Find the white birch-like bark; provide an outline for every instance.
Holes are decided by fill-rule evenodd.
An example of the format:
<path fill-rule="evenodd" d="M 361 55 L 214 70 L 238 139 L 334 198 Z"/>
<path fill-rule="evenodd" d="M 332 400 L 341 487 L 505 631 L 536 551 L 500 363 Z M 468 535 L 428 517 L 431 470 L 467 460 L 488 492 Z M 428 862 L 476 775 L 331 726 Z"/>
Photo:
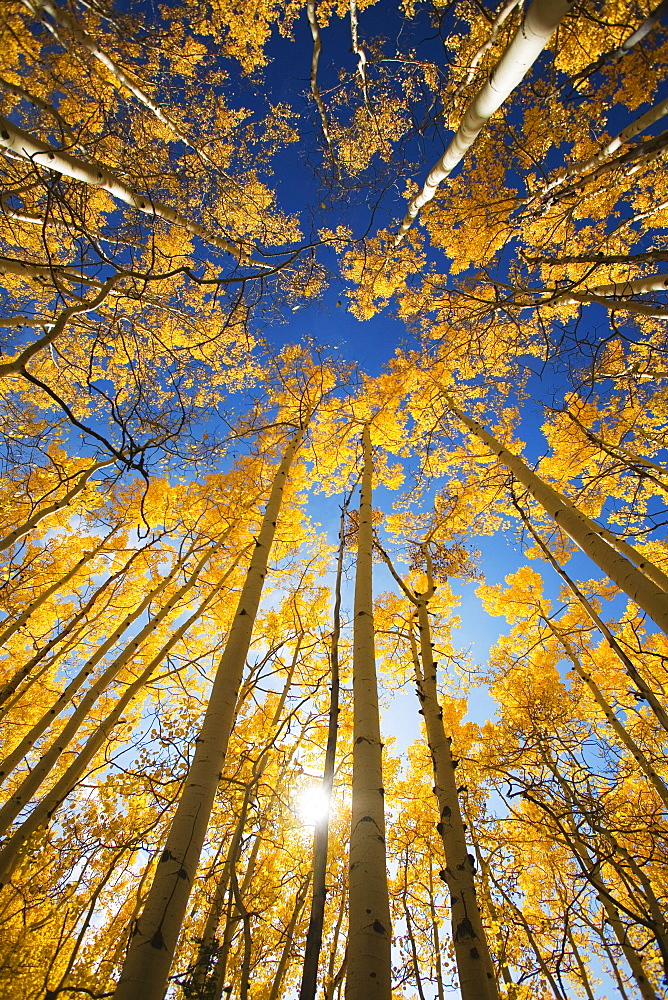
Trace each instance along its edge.
<path fill-rule="evenodd" d="M 626 38 L 616 49 L 604 53 L 594 62 L 581 71 L 572 78 L 571 83 L 573 84 L 582 79 L 590 76 L 607 61 L 618 61 L 634 48 L 638 43 L 644 39 L 661 19 L 668 8 L 668 0 L 662 0 L 659 4 L 631 35 Z"/>
<path fill-rule="evenodd" d="M 13 360 L 0 364 L 0 378 L 4 378 L 21 373 L 33 356 L 46 347 L 50 346 L 60 334 L 73 316 L 92 311 L 104 301 L 110 294 L 114 286 L 121 278 L 117 273 L 104 282 L 99 291 L 93 298 L 72 305 L 63 310 L 55 321 L 33 319 L 26 317 L 21 317 L 16 325 L 25 326 L 47 326 L 51 327 L 42 337 L 30 344 Z M 6 540 L 0 544 L 0 552 L 11 543 Z M 102 464 L 111 464 L 107 462 Z"/>
<path fill-rule="evenodd" d="M 26 100 L 34 106 L 44 111 L 52 117 L 57 123 L 63 132 L 71 141 L 76 141 L 75 133 L 69 124 L 51 104 L 23 87 L 13 82 L 0 77 L 0 88 L 22 100 Z"/>
<path fill-rule="evenodd" d="M 470 102 L 457 132 L 440 159 L 430 172 L 421 191 L 410 201 L 407 212 L 395 239 L 395 247 L 401 242 L 417 217 L 421 209 L 432 200 L 439 186 L 450 174 L 473 144 L 486 123 L 518 85 L 543 50 L 562 19 L 572 6 L 573 0 L 534 0 L 524 17 L 516 34 L 505 51 L 489 78 Z"/>
<path fill-rule="evenodd" d="M 115 528 L 101 540 L 91 551 L 85 551 L 76 564 L 60 578 L 40 593 L 38 597 L 27 606 L 22 613 L 0 633 L 0 646 L 3 645 L 25 625 L 28 620 L 51 596 L 70 582 L 87 562 L 97 556 L 108 540 L 119 528 Z"/>
<path fill-rule="evenodd" d="M 56 278 L 80 285 L 88 285 L 100 288 L 103 283 L 94 278 L 89 277 L 80 271 L 78 272 L 59 265 L 51 265 L 37 264 L 15 258 L 0 256 L 0 275 L 12 274 L 29 279 L 41 285 Z"/>
<path fill-rule="evenodd" d="M 542 615 L 543 620 L 557 640 L 562 646 L 575 671 L 588 688 L 610 727 L 621 743 L 630 753 L 640 769 L 646 776 L 665 805 L 668 807 L 668 787 L 657 773 L 649 760 L 617 717 L 612 707 L 590 674 L 585 669 L 570 642 L 554 625 L 548 617 Z"/>
<path fill-rule="evenodd" d="M 391 928 L 387 879 L 382 754 L 375 658 L 372 583 L 372 465 L 370 427 L 365 423 L 362 438 L 364 463 L 361 486 L 354 607 L 353 666 L 354 728 L 350 862 L 348 959 L 345 993 L 346 1000 L 391 1000 Z"/>
<path fill-rule="evenodd" d="M 509 0 L 501 9 L 494 19 L 491 25 L 491 31 L 489 36 L 472 57 L 466 77 L 458 87 L 454 95 L 456 98 L 471 83 L 478 65 L 484 54 L 492 48 L 496 42 L 499 30 L 508 17 L 517 6 L 523 3 L 523 0 Z"/>
<path fill-rule="evenodd" d="M 523 460 L 509 451 L 480 424 L 462 412 L 448 395 L 444 394 L 448 408 L 467 428 L 472 434 L 485 444 L 496 458 L 511 471 L 514 477 L 523 484 L 544 510 L 590 559 L 668 635 L 668 595 L 624 556 L 617 552 L 604 538 L 600 528 L 582 514 L 556 490 L 543 481 Z"/>
<path fill-rule="evenodd" d="M 120 624 L 96 650 L 67 685 L 56 701 L 33 726 L 17 747 L 0 762 L 0 783 L 4 781 L 32 748 L 36 742 L 55 720 L 67 707 L 74 696 L 90 676 L 97 665 L 115 644 L 128 627 L 133 623 L 166 588 L 183 565 L 180 559 L 157 586 L 152 589 L 132 611 L 127 614 Z M 115 674 L 116 659 L 97 681 L 98 686 L 103 676 L 109 683 Z"/>
<path fill-rule="evenodd" d="M 541 189 L 540 197 L 543 198 L 556 188 L 570 183 L 599 166 L 606 158 L 614 153 L 623 145 L 647 129 L 653 124 L 668 113 L 668 98 L 658 102 L 642 115 L 634 120 L 605 144 L 591 157 L 566 169 L 562 169 L 557 177 Z"/>
<path fill-rule="evenodd" d="M 622 311 L 658 319 L 668 318 L 668 307 L 663 307 L 644 302 L 620 298 L 610 298 L 591 292 L 587 293 L 569 292 L 567 298 L 560 298 L 554 301 L 569 304 L 598 304 L 612 312 Z"/>
<path fill-rule="evenodd" d="M 370 102 L 368 92 L 368 85 L 366 68 L 367 62 L 366 51 L 359 45 L 358 26 L 358 16 L 356 0 L 350 0 L 349 9 L 352 49 L 352 51 L 358 58 L 357 72 L 360 78 L 360 84 L 364 99 L 365 106 L 370 112 Z"/>
<path fill-rule="evenodd" d="M 119 721 L 127 706 L 146 685 L 154 671 L 165 659 L 191 626 L 204 612 L 222 587 L 233 566 L 230 570 L 193 613 L 182 623 L 134 681 L 125 690 L 110 713 L 100 723 L 53 788 L 43 797 L 30 814 L 11 835 L 0 850 L 0 886 L 5 885 L 14 871 L 19 860 L 21 850 L 28 840 L 39 828 L 48 824 L 57 809 L 77 785 Z"/>
<path fill-rule="evenodd" d="M 338 168 L 334 153 L 325 106 L 318 86 L 317 77 L 319 61 L 322 48 L 322 41 L 317 17 L 315 0 L 307 0 L 307 15 L 313 41 L 312 58 L 311 62 L 310 79 L 311 92 L 319 112 L 322 131 L 326 144 L 329 158 L 336 174 L 338 175 Z"/>
<path fill-rule="evenodd" d="M 74 616 L 26 662 L 19 667 L 8 681 L 0 689 L 0 706 L 4 706 L 7 701 L 13 696 L 23 680 L 31 674 L 34 667 L 49 654 L 54 647 L 64 641 L 86 617 L 94 606 L 98 599 L 110 585 L 124 575 L 134 560 L 145 549 L 137 549 L 119 570 L 107 579 L 94 591 L 86 602 Z M 6 710 L 2 709 L 0 713 L 0 719 Z M 61 654 L 59 653 L 53 657 L 52 662 Z"/>
<path fill-rule="evenodd" d="M 637 691 L 653 712 L 660 725 L 668 732 L 668 714 L 654 692 L 649 686 L 633 661 L 619 643 L 591 603 L 556 559 L 550 549 L 533 526 L 525 512 L 513 496 L 513 502 L 524 524 L 555 571 L 559 574 L 596 628 L 600 631 L 610 648 L 627 672 Z"/>
<path fill-rule="evenodd" d="M 452 934 L 462 1000 L 500 1000 L 492 961 L 476 896 L 473 858 L 468 849 L 455 776 L 456 763 L 451 752 L 452 739 L 445 734 L 442 719 L 442 710 L 438 702 L 436 679 L 436 665 L 433 659 L 427 602 L 433 593 L 433 584 L 417 603 L 422 671 L 415 657 L 416 682 L 433 763 L 435 793 L 439 809 L 439 821 L 436 828 L 442 840 L 446 858 L 446 866 L 440 876 L 449 888 Z"/>
<path fill-rule="evenodd" d="M 161 853 L 152 885 L 143 911 L 136 923 L 115 995 L 115 1000 L 163 1000 L 171 964 L 199 861 L 234 722 L 236 703 L 266 574 L 269 554 L 274 537 L 285 485 L 291 464 L 305 434 L 302 426 L 289 443 L 275 475 L 267 505 L 226 645 L 217 670 L 206 713 L 189 772 L 165 846 Z"/>
<path fill-rule="evenodd" d="M 421 593 L 411 590 L 398 574 L 389 556 L 377 540 L 376 545 L 394 578 L 406 597 L 416 610 L 420 640 L 419 657 L 411 623 L 409 636 L 421 714 L 424 718 L 434 777 L 434 792 L 438 804 L 439 818 L 436 828 L 442 840 L 447 866 L 440 874 L 449 889 L 452 935 L 462 1000 L 500 1000 L 494 967 L 477 901 L 472 858 L 468 851 L 465 830 L 455 776 L 456 763 L 451 754 L 452 738 L 446 735 L 442 719 L 442 709 L 438 702 L 436 664 L 433 658 L 428 605 L 435 592 L 432 561 L 427 545 L 423 542 L 420 546 L 426 562 L 426 589 Z"/>
<path fill-rule="evenodd" d="M 125 648 L 104 670 L 98 679 L 84 694 L 57 737 L 0 810 L 0 833 L 4 833 L 54 768 L 84 722 L 98 698 L 104 693 L 123 668 L 127 666 L 143 642 L 168 616 L 181 599 L 194 587 L 201 571 L 221 542 L 212 549 L 208 549 L 201 558 L 186 583 L 179 587 L 157 614 L 150 619 Z"/>
<path fill-rule="evenodd" d="M 564 304 L 597 303 L 605 306 L 612 311 L 619 309 L 657 317 L 668 316 L 668 309 L 650 303 L 630 301 L 632 296 L 655 291 L 665 291 L 668 287 L 668 274 L 659 274 L 641 278 L 587 287 L 582 291 L 574 290 L 558 296 L 551 301 L 555 304 Z"/>
<path fill-rule="evenodd" d="M 93 161 L 85 161 L 61 149 L 53 147 L 10 122 L 7 118 L 0 116 L 0 146 L 10 150 L 17 156 L 32 163 L 60 173 L 90 186 L 104 190 L 120 201 L 151 217 L 161 219 L 179 227 L 210 244 L 233 255 L 241 262 L 258 267 L 269 268 L 273 266 L 248 258 L 243 247 L 188 219 L 176 210 L 146 194 L 141 194 L 126 184 L 104 165 Z"/>
<path fill-rule="evenodd" d="M 178 126 L 131 76 L 97 44 L 93 37 L 80 26 L 76 20 L 50 0 L 23 0 L 23 5 L 50 30 L 50 26 L 40 13 L 40 9 L 48 13 L 58 25 L 65 27 L 72 37 L 100 63 L 116 82 L 118 86 L 126 89 L 149 111 L 163 124 L 168 127 L 175 137 L 197 153 L 201 160 L 216 169 L 216 165 L 205 152 L 198 148 L 182 129 Z"/>

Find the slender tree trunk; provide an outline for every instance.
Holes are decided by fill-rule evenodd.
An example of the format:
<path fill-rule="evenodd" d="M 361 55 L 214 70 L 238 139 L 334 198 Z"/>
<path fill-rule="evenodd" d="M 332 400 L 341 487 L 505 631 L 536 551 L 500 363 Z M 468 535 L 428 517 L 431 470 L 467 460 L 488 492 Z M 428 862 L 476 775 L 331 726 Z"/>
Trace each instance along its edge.
<path fill-rule="evenodd" d="M 440 939 L 434 894 L 434 887 L 431 862 L 429 868 L 429 900 L 431 920 L 432 940 L 434 952 L 434 963 L 438 996 L 438 1000 L 445 1000 L 443 977 L 443 968 Z"/>
<path fill-rule="evenodd" d="M 216 967 L 211 994 L 211 1000 L 222 1000 L 222 992 L 227 992 L 225 988 L 225 981 L 230 952 L 232 947 L 237 927 L 242 917 L 242 911 L 235 905 L 238 897 L 242 900 L 252 880 L 262 839 L 260 834 L 257 834 L 254 840 L 241 886 L 234 889 L 233 877 L 237 878 L 234 865 L 230 871 L 230 887 L 229 898 L 230 904 L 228 908 L 226 922 L 223 934 L 223 942 L 218 963 Z M 232 914 L 236 906 L 237 912 Z"/>
<path fill-rule="evenodd" d="M 332 1000 L 335 989 L 337 984 L 343 976 L 347 959 L 347 950 L 345 954 L 338 972 L 334 972 L 341 929 L 346 911 L 347 893 L 345 887 L 342 887 L 339 909 L 332 936 L 326 973 L 324 978 L 323 991 L 326 1000 Z"/>
<path fill-rule="evenodd" d="M 198 158 L 215 168 L 215 164 L 204 150 L 194 145 L 187 135 L 137 83 L 136 80 L 126 74 L 120 65 L 101 49 L 95 39 L 82 28 L 76 19 L 50 0 L 23 0 L 24 6 L 35 16 L 51 27 L 40 11 L 48 13 L 53 19 L 56 25 L 65 27 L 79 45 L 88 51 L 105 69 L 115 82 L 119 89 L 123 88 L 130 92 L 158 120 L 168 128 L 178 140 L 197 152 Z M 61 37 L 62 46 L 67 47 Z"/>
<path fill-rule="evenodd" d="M 637 988 L 644 1000 L 659 1000 L 657 993 L 648 979 L 639 953 L 636 947 L 629 938 L 627 928 L 621 920 L 618 909 L 611 900 L 608 892 L 599 876 L 595 874 L 597 867 L 587 848 L 572 827 L 571 830 L 573 850 L 583 869 L 583 872 L 591 882 L 595 889 L 600 902 L 607 915 L 608 923 L 616 936 L 630 969 Z"/>
<path fill-rule="evenodd" d="M 517 501 L 513 498 L 513 502 L 527 528 L 550 564 L 564 581 L 587 615 L 600 632 L 624 668 L 640 694 L 654 713 L 661 726 L 668 732 L 668 715 L 655 694 L 645 681 L 633 662 L 617 641 L 608 627 L 598 614 L 591 603 L 556 559 L 547 545 L 535 529 Z M 593 693 L 593 681 L 580 674 L 589 685 Z M 551 623 L 545 618 L 546 623 L 553 630 Z M 579 666 L 574 664 L 579 674 Z"/>
<path fill-rule="evenodd" d="M 566 920 L 566 936 L 570 945 L 573 956 L 577 965 L 578 973 L 576 980 L 584 989 L 588 1000 L 595 1000 L 591 987 L 587 970 L 569 924 L 567 915 Z"/>
<path fill-rule="evenodd" d="M 473 856 L 468 852 L 455 775 L 456 763 L 451 754 L 452 738 L 445 735 L 442 719 L 442 711 L 438 702 L 436 680 L 436 665 L 433 659 L 427 600 L 423 599 L 417 604 L 422 672 L 415 661 L 417 687 L 433 763 L 435 790 L 440 815 L 437 830 L 442 840 L 447 864 L 441 875 L 449 890 L 453 939 L 462 1000 L 500 1000 L 492 963 L 475 891 Z"/>
<path fill-rule="evenodd" d="M 0 782 L 4 782 L 42 735 L 68 706 L 71 700 L 90 676 L 97 665 L 115 644 L 128 627 L 142 615 L 150 605 L 166 588 L 183 566 L 183 560 L 179 559 L 172 569 L 121 622 L 82 667 L 66 687 L 53 705 L 31 729 L 16 748 L 0 762 Z M 123 664 L 118 661 L 123 657 L 129 658 L 130 653 L 137 650 L 137 640 L 133 639 L 121 656 L 116 658 L 104 671 L 94 686 L 96 692 L 101 693 L 121 668 Z M 86 694 L 94 698 L 91 688 Z"/>
<path fill-rule="evenodd" d="M 411 908 L 408 899 L 408 850 L 406 850 L 404 860 L 403 884 L 401 897 L 405 923 L 411 951 L 411 961 L 413 974 L 413 978 L 418 994 L 419 1000 L 425 1000 L 424 989 L 423 991 L 417 948 L 411 920 L 410 910 Z"/>
<path fill-rule="evenodd" d="M 84 490 L 91 476 L 97 471 L 112 464 L 117 460 L 115 458 L 95 463 L 79 474 L 74 485 L 70 487 L 62 498 L 38 510 L 21 525 L 14 529 L 4 538 L 0 542 L 0 552 L 4 551 L 11 547 L 14 543 L 27 534 L 48 516 L 61 510 L 70 504 L 72 500 Z M 0 364 L 0 377 L 2 377 L 2 370 L 4 366 Z"/>
<path fill-rule="evenodd" d="M 472 837 L 480 877 L 478 884 L 485 902 L 485 908 L 496 931 L 495 933 L 500 974 L 506 988 L 506 994 L 507 1000 L 513 1000 L 515 995 L 514 982 L 505 959 L 506 951 L 506 944 L 501 934 L 501 916 L 493 898 L 486 872 L 488 867 L 482 860 L 479 845 L 476 839 Z M 474 826 L 467 817 L 469 830 Z"/>
<path fill-rule="evenodd" d="M 199 948 L 199 955 L 193 971 L 192 979 L 201 989 L 206 979 L 215 937 L 218 929 L 228 887 L 232 866 L 236 864 L 239 855 L 249 807 L 253 793 L 261 780 L 269 760 L 269 745 L 254 764 L 252 778 L 245 788 L 243 800 L 233 836 L 227 854 L 226 861 L 215 891 L 213 900 L 209 909 Z M 294 653 L 282 692 L 271 722 L 272 729 L 279 724 L 291 685 L 301 646 L 302 634 L 296 644 Z M 275 741 L 275 735 L 271 737 L 270 745 Z"/>
<path fill-rule="evenodd" d="M 556 1000 L 568 1000 L 563 991 L 560 987 L 546 962 L 532 929 L 524 914 L 515 901 L 494 878 L 487 865 L 487 874 L 511 909 L 519 920 L 523 928 L 528 942 L 535 956 L 542 974 L 548 983 Z"/>
<path fill-rule="evenodd" d="M 436 676 L 437 665 L 433 658 L 428 605 L 435 591 L 432 561 L 426 543 L 420 545 L 426 564 L 427 588 L 421 595 L 410 589 L 398 574 L 389 556 L 377 540 L 376 545 L 403 592 L 416 609 L 420 640 L 420 657 L 417 651 L 411 623 L 409 635 L 421 713 L 424 717 L 434 776 L 434 790 L 439 810 L 439 821 L 436 828 L 442 840 L 446 861 L 441 877 L 448 887 L 450 897 L 452 934 L 462 1000 L 500 1000 L 494 966 L 476 898 L 473 857 L 468 853 L 465 830 L 454 772 L 458 762 L 454 762 L 451 751 L 452 738 L 445 735 L 437 691 Z"/>
<path fill-rule="evenodd" d="M 277 471 L 226 646 L 217 670 L 207 710 L 185 786 L 142 914 L 136 924 L 129 951 L 115 995 L 115 1000 L 163 1000 L 171 964 L 198 864 L 234 721 L 236 703 L 262 590 L 288 472 L 304 434 L 301 427 L 289 444 Z"/>
<path fill-rule="evenodd" d="M 563 647 L 577 674 L 587 686 L 609 725 L 623 746 L 627 749 L 650 782 L 665 805 L 668 806 L 668 787 L 656 772 L 651 763 L 616 716 L 613 709 L 591 676 L 584 668 L 570 642 L 561 634 L 547 617 L 542 618 L 554 636 Z"/>
<path fill-rule="evenodd" d="M 613 898 L 604 881 L 601 871 L 603 861 L 615 870 L 617 876 L 626 889 L 634 905 L 639 921 L 653 934 L 664 965 L 664 976 L 668 979 L 668 928 L 662 907 L 649 880 L 638 863 L 616 839 L 614 834 L 589 819 L 589 825 L 606 840 L 612 849 L 612 853 L 607 851 L 603 860 L 599 849 L 587 845 L 571 817 L 581 812 L 581 803 L 576 800 L 572 788 L 562 775 L 557 763 L 553 760 L 551 754 L 545 753 L 544 757 L 570 808 L 570 814 L 567 822 L 569 829 L 568 841 L 585 875 L 596 890 L 602 902 L 604 897 L 614 906 Z M 617 860 L 622 857 L 643 889 L 641 893 Z M 591 862 L 588 868 L 583 868 L 587 858 Z"/>
<path fill-rule="evenodd" d="M 310 917 L 305 947 L 304 962 L 300 991 L 300 1000 L 315 1000 L 317 977 L 322 937 L 326 896 L 326 877 L 329 825 L 329 804 L 331 800 L 333 785 L 337 740 L 339 708 L 339 655 L 341 588 L 347 501 L 342 505 L 339 538 L 339 545 L 335 583 L 335 597 L 333 615 L 333 627 L 331 639 L 331 690 L 328 731 L 322 787 L 328 806 L 326 815 L 316 822 L 314 833 L 313 856 L 313 888 Z"/>
<path fill-rule="evenodd" d="M 370 428 L 365 423 L 362 438 L 364 463 L 361 488 L 354 607 L 353 668 L 354 730 L 350 862 L 348 960 L 345 1000 L 391 1000 L 391 930 L 387 879 L 382 754 L 375 659 L 372 584 L 372 462 Z"/>
<path fill-rule="evenodd" d="M 507 450 L 480 424 L 463 413 L 446 394 L 447 407 L 464 423 L 468 430 L 486 445 L 499 461 L 509 469 L 517 480 L 523 484 L 542 507 L 566 533 L 618 587 L 632 599 L 664 632 L 668 633 L 668 596 L 641 571 L 613 548 L 603 536 L 601 529 L 577 510 L 574 505 L 546 483 L 528 467 L 524 461 Z"/>
<path fill-rule="evenodd" d="M 60 148 L 54 147 L 16 126 L 5 117 L 0 116 L 0 146 L 10 150 L 17 156 L 32 163 L 74 179 L 86 185 L 106 191 L 119 201 L 134 208 L 140 213 L 166 221 L 250 264 L 266 268 L 270 266 L 247 258 L 240 247 L 199 224 L 192 221 L 170 206 L 155 199 L 149 194 L 141 194 L 129 186 L 111 170 L 99 162 L 83 160 Z M 8 365 L 0 365 L 0 378 L 8 372 Z"/>
<path fill-rule="evenodd" d="M 268 1000 L 279 1000 L 287 971 L 296 928 L 304 906 L 312 876 L 310 871 L 304 879 L 297 892 L 290 920 L 285 932 L 285 940 L 272 986 L 268 996 Z"/>
<path fill-rule="evenodd" d="M 62 629 L 43 646 L 24 664 L 13 675 L 0 690 L 0 706 L 4 706 L 7 701 L 13 696 L 23 680 L 30 675 L 35 666 L 57 645 L 70 635 L 83 620 L 99 598 L 110 585 L 126 573 L 132 563 L 145 549 L 143 548 L 135 551 L 120 569 L 116 573 L 109 577 L 95 590 L 86 603 Z M 51 660 L 52 664 L 58 658 L 58 654 Z"/>
<path fill-rule="evenodd" d="M 607 957 L 610 968 L 615 979 L 618 991 L 622 1000 L 629 1000 L 619 968 L 619 964 L 605 935 L 605 919 L 604 917 L 600 927 L 591 920 L 587 920 L 588 925 L 592 931 L 600 940 Z"/>
<path fill-rule="evenodd" d="M 154 671 L 166 658 L 174 647 L 183 637 L 193 623 L 201 617 L 223 585 L 234 565 L 216 587 L 199 606 L 172 634 L 167 642 L 150 661 L 141 673 L 126 689 L 110 713 L 97 727 L 56 784 L 35 807 L 32 812 L 12 834 L 0 851 L 0 885 L 5 884 L 17 865 L 20 850 L 31 836 L 42 826 L 49 822 L 60 805 L 73 790 L 84 775 L 88 767 L 102 747 L 130 702 L 144 688 Z"/>
<path fill-rule="evenodd" d="M 204 553 L 187 581 L 178 589 L 161 609 L 106 668 L 94 684 L 87 690 L 70 716 L 62 730 L 2 808 L 0 812 L 0 832 L 5 833 L 10 825 L 50 773 L 66 750 L 80 727 L 88 717 L 94 704 L 131 660 L 144 640 L 170 613 L 187 592 L 194 587 L 201 571 L 222 541 Z M 134 694 L 136 689 L 131 685 Z"/>
<path fill-rule="evenodd" d="M 571 8 L 573 0 L 534 0 L 524 17 L 518 30 L 486 82 L 470 102 L 458 130 L 440 159 L 430 172 L 421 191 L 410 201 L 406 215 L 399 229 L 394 245 L 399 244 L 424 206 L 433 199 L 438 187 L 450 174 L 473 144 L 486 123 L 518 85 L 543 50 L 561 20 Z"/>
<path fill-rule="evenodd" d="M 85 551 L 76 564 L 60 578 L 39 594 L 23 611 L 19 616 L 0 633 L 0 647 L 5 643 L 23 627 L 31 616 L 55 593 L 66 586 L 77 574 L 86 563 L 97 556 L 108 540 L 119 529 L 115 528 L 102 539 L 96 547 L 89 551 Z"/>

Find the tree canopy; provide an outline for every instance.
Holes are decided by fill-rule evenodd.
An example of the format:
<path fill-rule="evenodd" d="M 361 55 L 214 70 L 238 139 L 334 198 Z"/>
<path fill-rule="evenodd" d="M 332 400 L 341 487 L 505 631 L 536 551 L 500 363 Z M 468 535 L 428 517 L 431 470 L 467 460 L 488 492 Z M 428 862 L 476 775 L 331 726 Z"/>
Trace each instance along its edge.
<path fill-rule="evenodd" d="M 166 0 L 161 5 L 105 0 L 4 0 L 0 81 L 0 417 L 2 421 L 0 537 L 0 1000 L 293 1000 L 529 1000 L 660 1000 L 668 995 L 668 548 L 666 544 L 668 359 L 667 2 L 578 0 L 288 0 Z M 415 691 L 411 714 L 385 711 L 395 694 Z M 489 719 L 470 709 L 486 689 L 496 705 Z"/>

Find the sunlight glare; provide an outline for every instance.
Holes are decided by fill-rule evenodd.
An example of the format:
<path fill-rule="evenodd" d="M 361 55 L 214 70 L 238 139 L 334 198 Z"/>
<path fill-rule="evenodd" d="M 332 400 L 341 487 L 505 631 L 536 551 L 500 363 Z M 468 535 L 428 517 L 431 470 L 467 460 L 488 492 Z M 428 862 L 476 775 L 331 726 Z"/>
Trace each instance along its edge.
<path fill-rule="evenodd" d="M 302 822 L 306 825 L 315 825 L 325 820 L 328 814 L 329 806 L 329 798 L 324 792 L 320 785 L 314 785 L 303 789 L 299 794 L 297 798 L 297 812 Z"/>

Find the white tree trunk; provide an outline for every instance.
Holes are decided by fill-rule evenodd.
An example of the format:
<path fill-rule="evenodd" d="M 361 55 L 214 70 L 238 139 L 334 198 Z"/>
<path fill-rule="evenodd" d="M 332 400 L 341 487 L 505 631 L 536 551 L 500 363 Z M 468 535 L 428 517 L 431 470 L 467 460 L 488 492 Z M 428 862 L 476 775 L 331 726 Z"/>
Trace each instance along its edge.
<path fill-rule="evenodd" d="M 429 598 L 427 593 L 417 604 L 422 672 L 415 657 L 416 680 L 433 764 L 435 794 L 439 809 L 437 831 L 441 837 L 446 858 L 446 866 L 442 874 L 450 895 L 452 935 L 462 1000 L 500 1000 L 486 936 L 476 896 L 473 859 L 468 850 L 455 775 L 456 763 L 453 759 L 451 750 L 452 738 L 446 736 L 442 719 L 442 710 L 438 702 L 436 676 L 436 665 L 433 658 L 427 603 Z"/>
<path fill-rule="evenodd" d="M 668 635 L 668 595 L 661 590 L 626 558 L 615 550 L 603 537 L 600 530 L 557 491 L 546 483 L 526 465 L 523 460 L 509 451 L 480 424 L 461 411 L 448 395 L 444 394 L 449 410 L 463 422 L 470 432 L 485 444 L 501 463 L 509 469 L 518 481 L 522 483 L 553 520 L 612 581 L 638 605 Z"/>
<path fill-rule="evenodd" d="M 184 621 L 147 665 L 141 673 L 125 690 L 110 713 L 100 723 L 53 788 L 43 797 L 30 814 L 12 834 L 0 851 L 0 885 L 5 885 L 17 865 L 20 851 L 33 833 L 49 822 L 60 805 L 76 786 L 120 719 L 127 706 L 146 685 L 154 671 L 165 659 L 191 626 L 204 612 L 222 586 L 222 580 L 193 613 Z"/>
<path fill-rule="evenodd" d="M 571 9 L 573 0 L 535 0 L 526 14 L 516 34 L 487 81 L 470 102 L 457 132 L 440 159 L 430 172 L 421 191 L 410 201 L 407 212 L 395 239 L 395 246 L 399 244 L 412 225 L 422 208 L 433 199 L 438 187 L 449 175 L 472 145 L 486 123 L 518 85 L 540 54 L 566 13 Z"/>
<path fill-rule="evenodd" d="M 79 181 L 87 185 L 104 190 L 120 201 L 151 217 L 158 218 L 177 226 L 234 256 L 245 263 L 264 268 L 273 266 L 258 261 L 249 259 L 241 246 L 215 234 L 205 227 L 188 219 L 171 207 L 133 189 L 102 164 L 95 162 L 87 162 L 61 149 L 53 147 L 11 123 L 7 118 L 0 116 L 0 145 L 36 166 L 41 166 Z"/>
<path fill-rule="evenodd" d="M 219 663 L 203 725 L 198 738 L 192 763 L 165 846 L 162 851 L 145 907 L 134 928 L 128 953 L 115 994 L 115 1000 L 163 1000 L 171 964 L 199 861 L 235 717 L 236 702 L 267 570 L 268 558 L 274 536 L 288 472 L 304 434 L 303 426 L 290 442 L 276 473 L 259 533 L 224 652 Z"/>
<path fill-rule="evenodd" d="M 364 463 L 361 488 L 354 608 L 353 666 L 354 728 L 350 861 L 348 963 L 345 993 L 346 1000 L 391 1000 L 391 928 L 387 879 L 382 754 L 375 659 L 372 584 L 372 461 L 370 431 L 367 423 L 363 430 L 363 451 Z"/>
<path fill-rule="evenodd" d="M 119 529 L 115 528 L 102 539 L 98 545 L 89 551 L 85 551 L 79 560 L 69 571 L 39 594 L 37 598 L 29 604 L 19 616 L 0 633 L 0 646 L 4 645 L 8 640 L 19 631 L 28 620 L 52 595 L 65 586 L 74 578 L 82 567 L 99 553 L 111 536 Z"/>
<path fill-rule="evenodd" d="M 212 549 L 208 549 L 199 561 L 190 577 L 170 598 L 155 616 L 151 617 L 148 622 L 127 645 L 123 651 L 105 668 L 97 680 L 85 693 L 68 719 L 65 726 L 9 799 L 0 810 L 0 832 L 4 833 L 54 768 L 84 722 L 98 698 L 104 693 L 123 668 L 129 664 L 142 643 L 170 613 L 179 602 L 195 585 L 202 569 L 220 543 Z M 53 720 L 53 711 L 46 715 Z"/>

